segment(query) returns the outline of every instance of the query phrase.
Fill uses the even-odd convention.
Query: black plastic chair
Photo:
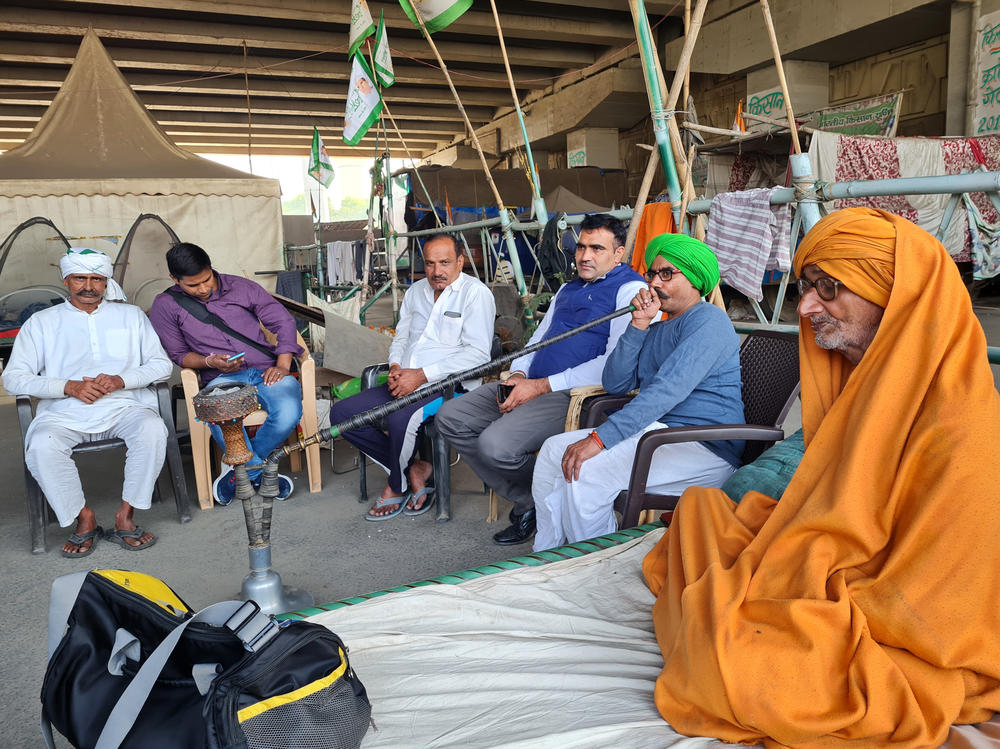
[[[740,355],[745,424],[666,428],[648,432],[641,437],[637,446],[628,488],[620,493],[615,502],[615,510],[622,515],[621,528],[628,528],[636,525],[642,511],[653,509],[673,511],[680,496],[649,493],[646,488],[651,462],[656,449],[664,445],[691,441],[746,440],[742,458],[743,465],[751,463],[766,449],[784,437],[782,424],[799,393],[800,379],[797,334],[761,330],[750,333],[741,345]],[[601,395],[590,399],[581,414],[580,428],[593,429],[635,396]]]
[[[451,518],[450,493],[450,447],[437,430],[435,420],[432,415],[422,423],[418,435],[418,450],[421,458],[431,463],[433,467],[433,476],[430,483],[435,489],[437,505],[436,522],[448,522]],[[388,370],[389,365],[385,363],[368,366],[361,373],[361,390],[376,387],[379,374]],[[359,503],[367,503],[368,499],[366,467],[368,458],[359,451]],[[502,340],[495,334],[491,347],[491,361],[502,354]],[[454,391],[450,389],[441,394],[445,401],[454,397]],[[387,426],[384,420],[377,427],[386,430]]]
[[[187,486],[174,423],[171,417],[170,390],[166,382],[159,382],[149,387],[155,389],[159,413],[167,428],[166,460],[164,465],[168,468],[178,515],[178,522],[185,523],[191,520],[188,502]],[[40,487],[25,464],[23,468],[32,553],[38,554],[46,552],[46,525],[53,517]],[[29,396],[16,396],[16,407],[21,433],[23,449],[27,432],[34,415],[32,400]],[[74,447],[73,455],[89,453],[126,447],[123,439],[114,438],[105,440],[81,443]],[[154,501],[159,501],[160,496],[158,485],[154,485]]]

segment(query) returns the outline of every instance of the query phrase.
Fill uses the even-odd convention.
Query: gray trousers
[[[445,401],[434,419],[438,430],[484,483],[502,496],[514,503],[514,513],[521,514],[533,507],[531,488],[536,452],[549,437],[563,432],[570,399],[569,390],[552,392],[537,397],[506,414],[501,414],[496,399],[497,383],[488,383],[467,394]]]

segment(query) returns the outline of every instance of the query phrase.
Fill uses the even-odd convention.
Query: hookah
[[[264,467],[260,488],[255,492],[245,465],[253,457],[244,440],[243,421],[246,416],[259,409],[256,386],[251,385],[226,389],[208,385],[192,399],[197,418],[201,421],[218,425],[222,431],[225,447],[223,462],[234,467],[236,487],[235,496],[242,501],[249,543],[249,573],[242,582],[240,600],[256,602],[264,614],[275,614],[309,607],[314,604],[314,598],[306,591],[283,585],[279,574],[272,568],[270,536],[274,498],[279,494],[278,462],[269,458]]]

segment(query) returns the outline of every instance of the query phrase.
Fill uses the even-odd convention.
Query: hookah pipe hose
[[[404,396],[356,415],[350,419],[330,427],[327,434],[320,432],[291,444],[277,448],[268,458],[265,473],[272,464],[276,473],[278,460],[283,456],[333,438],[359,427],[374,424],[385,416],[436,393],[440,393],[465,381],[478,378],[497,370],[516,359],[562,341],[576,334],[603,324],[618,317],[635,311],[634,305],[629,305],[542,341],[527,346],[520,350],[503,355],[491,361],[452,375],[442,380],[428,384]]]

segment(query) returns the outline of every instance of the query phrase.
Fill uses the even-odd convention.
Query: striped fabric
[[[761,284],[765,271],[776,269],[786,273],[790,268],[790,232],[791,210],[789,204],[771,207],[769,200],[773,188],[758,188],[745,191],[719,194],[713,198],[709,218],[706,242],[716,253],[723,282],[758,302],[763,298]]]

